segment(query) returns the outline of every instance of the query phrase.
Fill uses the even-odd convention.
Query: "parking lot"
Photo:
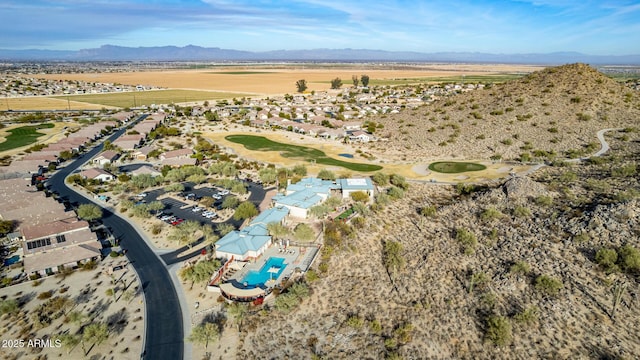
[[[229,191],[212,185],[202,187],[196,189],[192,183],[183,183],[185,190],[177,196],[159,199],[165,206],[159,218],[167,223],[175,226],[186,220],[191,220],[199,222],[202,224],[214,222],[217,218],[216,212],[220,210],[220,206],[227,196],[234,196]],[[155,201],[166,192],[162,189],[151,190],[146,192],[144,197],[137,197],[138,201],[142,199],[147,203]],[[198,204],[198,201],[204,197],[212,197],[216,200],[212,208],[204,208]],[[197,208],[195,212],[193,208]]]

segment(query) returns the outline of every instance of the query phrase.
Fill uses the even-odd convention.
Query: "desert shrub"
[[[512,329],[511,325],[509,321],[506,317],[500,316],[490,316],[487,320],[487,328],[485,336],[487,340],[497,346],[503,346],[507,345],[511,342],[512,334]]]
[[[361,329],[364,324],[364,319],[357,315],[352,315],[347,318],[346,323],[349,326],[355,329]]]
[[[514,316],[514,320],[521,325],[525,325],[529,326],[533,324],[538,321],[539,310],[537,306],[532,306],[525,309]]]
[[[43,300],[51,298],[53,294],[52,291],[47,291],[40,293],[37,297],[38,299]]]
[[[519,205],[514,208],[513,213],[516,217],[525,218],[531,217],[531,212],[527,207],[520,205]]]
[[[620,266],[624,271],[629,272],[640,272],[640,251],[629,244],[621,247],[618,251],[618,255],[620,259]]]
[[[530,266],[527,262],[523,261],[516,261],[510,268],[510,273],[518,275],[518,274],[522,275],[526,275],[530,270]]]
[[[306,272],[305,277],[305,279],[307,282],[311,282],[315,281],[319,279],[319,277],[316,271],[312,269],[310,269]]]
[[[637,197],[638,197],[639,194],[637,190],[633,189],[629,189],[627,190],[622,190],[617,192],[614,196],[614,200],[617,202],[625,203],[630,201]]]
[[[396,186],[392,186],[388,189],[387,194],[389,197],[395,200],[400,199],[404,197],[404,190]]]
[[[157,235],[161,233],[163,226],[161,223],[154,223],[151,228],[151,232],[153,235]]]
[[[621,166],[617,166],[613,167],[611,171],[611,175],[614,177],[629,177],[634,176],[637,172],[637,168],[635,163],[630,163],[632,164],[628,164]]]
[[[373,182],[377,185],[380,186],[384,186],[388,184],[389,182],[389,175],[381,172],[376,172],[372,177]]]
[[[539,275],[535,280],[535,289],[546,295],[553,296],[559,293],[560,289],[562,289],[563,285],[561,281],[555,278],[551,277],[547,275]]]
[[[618,254],[615,249],[606,248],[602,248],[596,252],[595,261],[600,265],[608,272],[613,272],[619,269],[616,264],[618,260]]]
[[[462,228],[458,228],[456,231],[456,240],[461,244],[464,255],[469,255],[474,253],[477,245],[477,240],[476,235],[472,232],[466,229]]]
[[[429,205],[431,206],[426,206],[421,209],[420,212],[421,215],[427,217],[433,217],[437,214],[437,210],[435,206],[433,205]]]
[[[547,207],[553,204],[553,198],[549,196],[541,195],[535,199],[535,203],[538,205]]]
[[[115,258],[119,256],[119,254],[115,251],[111,251],[110,253],[110,257],[113,258]]]
[[[484,221],[491,221],[497,219],[498,219],[503,216],[502,212],[493,206],[491,206],[486,209],[480,214],[480,218]]]

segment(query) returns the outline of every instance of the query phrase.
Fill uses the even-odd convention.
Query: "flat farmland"
[[[0,101],[0,111],[11,110],[93,110],[99,110],[103,108],[109,108],[109,106],[73,101],[70,98],[68,101],[66,97],[54,98],[38,96],[31,97],[7,98]]]
[[[74,95],[55,97],[57,99],[69,99],[76,102],[80,102],[90,104],[98,104],[103,106],[124,108],[145,105],[195,102],[199,102],[207,100],[212,101],[246,96],[246,94],[225,92],[189,90],[176,90],[159,90],[94,94]]]
[[[305,79],[308,84],[308,91],[324,91],[330,88],[330,80],[339,77],[345,86],[351,86],[351,76],[366,74],[370,77],[371,84],[398,81],[406,84],[406,79],[416,79],[415,82],[427,81],[429,77],[440,80],[476,76],[500,75],[531,72],[541,67],[528,65],[472,64],[426,64],[419,67],[378,68],[352,66],[348,67],[314,68],[299,66],[295,68],[283,66],[279,68],[260,66],[228,66],[217,68],[186,70],[176,70],[115,73],[49,74],[36,75],[37,77],[55,80],[73,80],[134,85],[154,86],[172,89],[204,90],[244,94],[242,96],[265,96],[296,92],[295,81]]]

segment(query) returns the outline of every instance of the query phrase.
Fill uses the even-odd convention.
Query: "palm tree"
[[[61,342],[62,346],[66,348],[67,350],[67,354],[71,354],[69,353],[79,344],[81,340],[79,335],[68,333],[64,334],[57,335],[57,339]]]
[[[204,344],[206,350],[208,346],[209,341],[215,340],[215,339],[219,334],[218,328],[215,324],[211,323],[206,323],[197,326],[193,328],[192,332],[188,338],[188,341],[200,344]]]
[[[304,223],[300,223],[295,227],[294,232],[294,236],[297,240],[302,241],[310,241],[314,239],[315,238],[315,234],[312,228],[308,225]]]
[[[195,280],[195,275],[194,266],[188,266],[179,270],[179,274],[180,278],[184,281],[191,281],[191,287],[190,287],[192,290]]]
[[[282,224],[283,223],[276,222],[272,222],[267,224],[267,229],[272,237],[277,240],[289,234],[290,233],[289,229]]]
[[[71,322],[76,324],[80,326],[87,318],[88,317],[84,314],[78,311],[72,311],[67,314],[67,320]]]
[[[206,243],[210,244],[214,244],[219,238],[215,233],[211,225],[206,224],[201,227],[201,230]]]
[[[116,295],[116,290],[113,288],[109,288],[105,290],[105,294],[110,297],[113,296],[115,302],[116,300],[117,302]]]
[[[237,324],[238,328],[238,332],[242,331],[241,330],[242,322],[246,315],[247,311],[247,307],[246,305],[242,303],[235,302],[233,303],[226,308],[228,312]]]
[[[102,323],[93,323],[88,325],[84,329],[81,344],[82,348],[85,353],[85,357],[88,353],[86,349],[86,343],[92,340],[93,344],[92,347],[101,343],[108,338],[108,329],[106,324]],[[92,349],[90,347],[89,351]]]

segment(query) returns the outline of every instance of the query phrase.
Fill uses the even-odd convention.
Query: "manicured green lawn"
[[[354,171],[367,172],[380,170],[383,166],[369,164],[346,162],[329,157],[322,151],[308,147],[286,144],[273,141],[261,136],[247,135],[230,135],[225,137],[226,140],[244,145],[248,149],[254,151],[278,151],[283,157],[295,159],[302,159],[308,161],[314,161],[318,164],[343,167]]]
[[[335,218],[335,220],[341,221],[347,218],[352,214],[354,213],[353,207],[352,207],[348,209]]]
[[[36,131],[45,128],[53,128],[55,124],[45,123],[39,125],[29,126],[25,126],[13,129],[7,131],[11,134],[6,137],[5,141],[0,143],[0,152],[13,149],[32,144],[40,137],[44,134]]]
[[[460,173],[474,171],[479,171],[487,169],[485,165],[475,163],[459,162],[436,162],[429,165],[429,169],[432,171],[442,173]]]
[[[224,99],[228,99],[247,96],[247,94],[190,90],[177,90],[161,90],[111,93],[78,95],[60,96],[56,96],[53,98],[66,99],[73,101],[125,108],[145,105],[148,106],[154,104],[165,104],[189,102]]]

